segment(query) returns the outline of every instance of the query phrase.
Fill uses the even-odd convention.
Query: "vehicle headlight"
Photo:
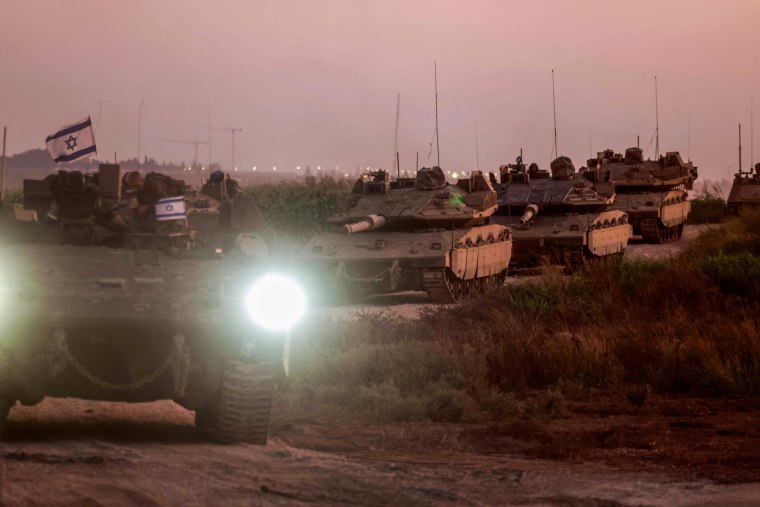
[[[297,282],[284,276],[273,273],[268,273],[254,283],[248,293],[246,300],[247,309],[250,316],[256,323],[265,328],[274,331],[283,331],[289,329],[300,320],[304,313],[306,306],[306,297],[304,292]]]

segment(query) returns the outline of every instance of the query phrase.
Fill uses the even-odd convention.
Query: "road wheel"
[[[0,351],[0,438],[5,437],[5,429],[7,420],[10,410],[15,403],[15,401],[11,395],[10,372],[10,360],[7,351]]]
[[[275,382],[275,367],[267,363],[250,363],[233,360],[225,360],[223,365],[221,390],[211,405],[196,411],[196,426],[215,442],[227,444],[241,442],[263,445],[267,442],[273,391]]]

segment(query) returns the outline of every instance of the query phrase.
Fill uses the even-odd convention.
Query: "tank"
[[[0,422],[4,422],[15,402],[33,406],[47,396],[133,402],[171,399],[196,413],[196,423],[201,433],[221,443],[242,441],[266,444],[274,384],[284,368],[285,332],[276,327],[285,322],[261,321],[263,309],[270,317],[275,311],[258,303],[261,291],[275,291],[270,297],[296,309],[299,289],[271,271],[265,230],[254,202],[243,194],[222,202],[192,193],[156,203],[155,216],[136,220],[131,200],[121,197],[119,166],[102,166],[96,174],[61,171],[45,179],[24,181],[24,204],[18,204],[0,223],[0,295],[2,302],[0,361]]]
[[[440,167],[419,169],[415,178],[402,178],[393,182],[385,171],[372,172],[358,179],[339,211],[327,219],[329,231],[313,238],[299,254],[299,262],[312,281],[314,299],[320,301],[355,301],[374,294],[408,291],[425,291],[434,302],[450,303],[471,292],[501,283],[506,275],[511,255],[511,235],[508,227],[489,223],[490,216],[497,210],[496,193],[490,182],[479,172],[474,172],[468,179],[459,179],[456,185],[448,184]]]
[[[684,162],[678,152],[668,152],[655,161],[643,159],[643,154],[641,148],[628,148],[624,155],[616,154],[611,150],[599,152],[596,159],[588,159],[588,169],[583,173],[586,177],[597,184],[600,193],[616,192],[617,198],[610,208],[628,212],[634,235],[649,243],[662,243],[680,238],[690,210],[687,190],[691,190],[698,175],[697,168],[690,162]]]
[[[732,185],[727,201],[728,212],[734,214],[738,214],[742,208],[750,207],[755,208],[760,207],[760,162],[754,166],[754,174],[752,170],[746,171],[740,171],[736,173]]]
[[[511,227],[513,236],[513,264],[516,269],[528,269],[543,265],[561,265],[571,269],[577,269],[594,260],[623,255],[633,230],[624,211],[610,210],[609,206],[614,200],[614,196],[606,197],[595,191],[592,183],[578,176],[571,161],[566,157],[560,157],[551,163],[551,177],[541,175],[535,180],[523,166],[513,167],[505,176],[502,172],[502,182],[498,186],[498,213],[491,221]]]

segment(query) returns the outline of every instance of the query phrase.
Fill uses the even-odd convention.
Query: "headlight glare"
[[[273,331],[283,331],[289,329],[301,319],[306,310],[306,297],[304,292],[297,282],[287,277],[270,272],[255,282],[249,291],[246,300],[246,304],[249,315],[256,323],[266,329]]]

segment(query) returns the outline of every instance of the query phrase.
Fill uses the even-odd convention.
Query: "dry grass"
[[[650,393],[689,393],[700,396],[751,395],[760,387],[760,313],[758,309],[760,278],[760,214],[747,214],[704,236],[680,258],[669,261],[635,261],[606,266],[570,277],[553,276],[536,283],[498,291],[466,303],[425,314],[419,321],[395,320],[387,316],[365,316],[354,322],[329,322],[310,327],[296,353],[286,398],[310,411],[330,410],[373,420],[498,421],[529,417],[550,418],[561,416],[565,401],[582,397],[590,388],[616,390],[634,405],[644,405]]]

